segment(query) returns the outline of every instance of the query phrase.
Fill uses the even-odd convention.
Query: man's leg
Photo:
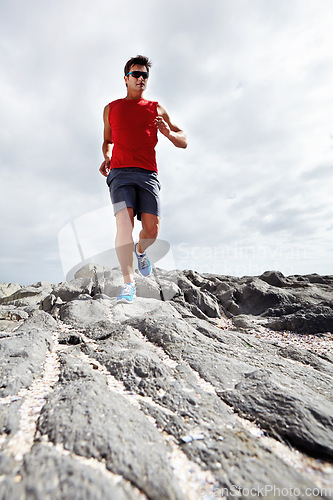
[[[154,243],[158,235],[160,223],[160,218],[156,215],[146,213],[142,213],[141,215],[142,229],[139,236],[139,241],[137,246],[137,250],[141,253],[145,252],[148,247]]]
[[[125,208],[116,213],[116,222],[117,230],[115,244],[118,260],[120,264],[124,280],[124,283],[134,282],[133,263],[133,252],[134,246],[132,234],[134,225],[134,216],[132,208]]]

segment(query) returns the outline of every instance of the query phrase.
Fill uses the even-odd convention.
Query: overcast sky
[[[272,268],[287,274],[332,274],[333,213],[332,202],[333,172],[333,2],[329,0],[167,0],[126,0],[57,0],[2,0],[0,20],[0,110],[1,124],[0,147],[0,207],[1,213],[0,282],[32,283],[43,280],[55,283],[63,280],[70,260],[75,259],[74,250],[64,244],[69,228],[83,226],[78,236],[85,258],[113,246],[114,222],[105,180],[98,171],[102,158],[103,108],[108,102],[124,96],[123,67],[128,58],[143,53],[154,61],[145,98],[159,101],[188,136],[189,145],[186,150],[177,149],[162,135],[157,148],[162,204],[161,239],[170,243],[171,267],[238,276],[259,274]]]

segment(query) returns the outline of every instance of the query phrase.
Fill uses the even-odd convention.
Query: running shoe
[[[137,247],[138,243],[136,243],[134,247],[134,250],[138,260],[138,268],[141,274],[146,277],[150,275],[152,271],[151,265],[146,253],[139,253],[137,249]]]
[[[117,297],[117,303],[132,303],[134,298],[136,295],[136,291],[135,284],[131,282],[124,284],[120,293]]]

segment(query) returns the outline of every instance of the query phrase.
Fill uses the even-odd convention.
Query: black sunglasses
[[[142,79],[148,79],[149,75],[149,73],[148,72],[140,71],[132,71],[126,74],[126,76],[132,74],[133,77],[137,79],[141,76],[144,78]]]

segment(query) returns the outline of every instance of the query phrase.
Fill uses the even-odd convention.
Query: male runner
[[[105,159],[100,168],[100,172],[106,176],[114,209],[117,229],[115,247],[125,283],[117,298],[117,302],[131,303],[135,295],[135,286],[133,268],[133,249],[138,259],[138,269],[144,277],[151,273],[151,266],[145,251],[157,238],[160,222],[160,212],[158,171],[156,163],[155,149],[158,130],[178,148],[187,148],[187,141],[185,133],[173,123],[165,109],[157,102],[147,100],[142,97],[147,85],[151,63],[147,57],[138,55],[127,62],[124,69],[124,78],[127,89],[126,97],[112,102],[104,108],[104,139],[102,150]],[[132,234],[135,214],[142,224],[138,242],[134,245]]]

